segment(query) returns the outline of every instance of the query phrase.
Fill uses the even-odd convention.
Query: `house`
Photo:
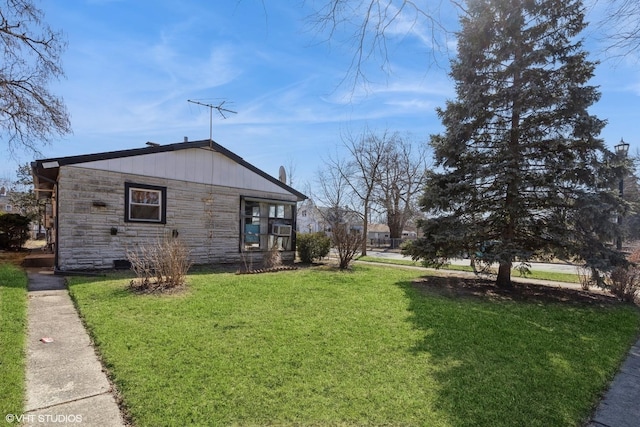
[[[0,187],[0,214],[3,213],[12,213],[14,212],[14,208],[11,203],[9,197],[9,195],[5,187]]]
[[[376,247],[385,247],[398,248],[404,242],[408,240],[415,240],[418,236],[416,231],[404,229],[402,232],[402,237],[391,239],[390,236],[390,230],[387,224],[383,224],[374,223],[368,225],[368,241],[371,246]]]
[[[378,240],[388,241],[390,237],[390,228],[385,224],[381,224],[373,223],[368,225],[368,239],[372,241],[380,241]]]
[[[210,140],[184,142],[166,145],[151,144],[143,148],[40,160],[31,163],[37,197],[49,198],[51,202],[50,216],[46,219],[57,270],[108,269],[127,264],[126,252],[170,236],[180,238],[190,250],[191,260],[197,264],[237,263],[248,260],[259,261],[264,253],[275,245],[280,249],[283,261],[294,261],[295,254],[296,204],[306,196],[252,165],[222,146]]]
[[[355,231],[362,232],[363,228],[363,223],[360,215],[354,211],[344,208],[337,208],[319,207],[310,199],[306,199],[298,205],[297,231],[301,233],[305,233],[324,232],[331,236],[332,226],[334,223],[347,224],[350,230]]]
[[[315,204],[311,198],[309,198],[298,204],[297,231],[303,233],[311,233],[327,231],[330,227],[327,223],[321,209]]]

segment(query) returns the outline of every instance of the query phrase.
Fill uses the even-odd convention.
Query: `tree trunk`
[[[368,233],[369,202],[367,198],[364,203],[364,207],[363,230],[363,235],[361,255],[366,257],[367,253]]]
[[[389,228],[390,233],[389,235],[391,239],[398,239],[402,237],[403,226],[402,221],[401,215],[396,213],[387,213],[387,224]]]
[[[496,281],[496,286],[505,289],[509,289],[513,287],[511,280],[511,272],[512,262],[502,263],[499,265],[498,274]]]

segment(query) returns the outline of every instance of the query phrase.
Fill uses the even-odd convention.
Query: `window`
[[[275,246],[282,250],[290,250],[293,246],[293,219],[295,211],[295,204],[287,202],[261,200],[257,199],[241,198],[241,204],[242,220],[241,229],[242,236],[241,239],[242,251],[266,251]]]
[[[125,183],[125,222],[166,223],[166,187],[162,187],[130,183]]]

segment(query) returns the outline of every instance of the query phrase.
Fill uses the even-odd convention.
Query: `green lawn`
[[[287,425],[576,426],[586,419],[634,340],[640,327],[640,314],[630,305],[582,306],[571,304],[546,304],[466,298],[459,299],[421,293],[410,282],[423,272],[359,264],[349,273],[318,268],[252,275],[202,272],[189,276],[190,290],[181,294],[163,296],[135,295],[126,290],[127,278],[71,278],[70,289],[136,426],[175,425]]]
[[[571,283],[580,283],[579,276],[576,274],[531,270],[530,273],[525,277],[532,279],[555,281]],[[419,261],[413,261],[409,259],[397,259],[366,256],[360,256],[358,260],[369,262],[374,262],[384,264],[389,264],[415,266],[423,266]],[[450,264],[442,267],[442,270],[449,270],[473,272],[473,268],[469,265],[458,265]],[[512,277],[522,277],[521,273],[516,269],[512,269]]]
[[[25,273],[17,267],[11,264],[0,264],[0,414],[3,421],[6,414],[22,414],[23,406],[25,382],[25,359],[27,292],[27,279]]]

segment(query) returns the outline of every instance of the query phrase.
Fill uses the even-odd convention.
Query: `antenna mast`
[[[210,112],[210,142],[212,142],[212,112],[215,108],[225,120],[227,118],[224,113],[230,113],[237,114],[237,112],[223,107],[226,101],[222,101],[219,105],[208,104],[193,100],[186,100],[190,103],[197,104],[209,108]]]

